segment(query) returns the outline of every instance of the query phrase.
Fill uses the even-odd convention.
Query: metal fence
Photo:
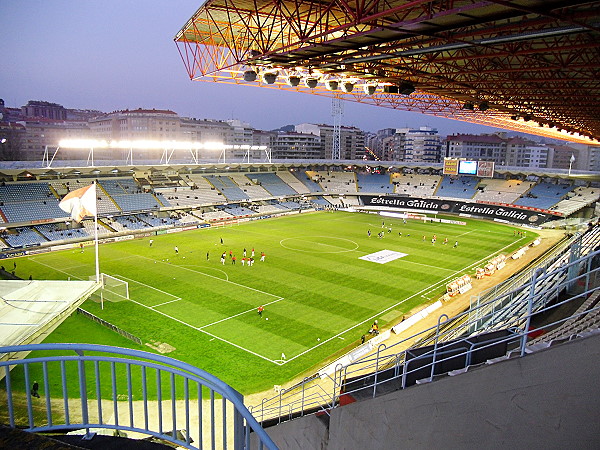
[[[8,360],[0,362],[0,369],[3,373],[7,399],[0,409],[5,411],[10,427],[24,426],[28,431],[37,432],[82,430],[83,438],[91,438],[97,429],[119,430],[119,432],[137,432],[165,440],[189,449],[218,448],[249,449],[255,442],[257,448],[278,448],[244,405],[242,395],[214,376],[189,364],[170,358],[141,351],[100,345],[82,344],[38,344],[34,345],[0,347],[0,353],[9,355]],[[22,352],[32,352],[27,359],[21,359]]]
[[[108,322],[81,308],[77,308],[77,314],[80,314],[97,323],[109,329],[134,342],[139,345],[143,344],[140,338],[122,329],[115,325]]]

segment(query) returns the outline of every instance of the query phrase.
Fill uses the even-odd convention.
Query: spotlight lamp
[[[294,87],[298,86],[301,80],[301,78],[297,76],[289,76],[287,80],[288,85]]]
[[[342,81],[341,87],[342,91],[346,93],[351,93],[354,88],[354,83],[353,83],[349,81],[344,81],[343,83]]]
[[[468,110],[474,110],[474,104],[471,102],[465,102],[463,106],[463,109]]]
[[[257,78],[257,72],[253,70],[246,70],[243,75],[244,81],[249,82],[255,81]]]
[[[512,115],[511,118],[511,120],[517,121],[519,120],[519,116],[517,115]]]
[[[415,90],[415,88],[413,84],[408,82],[404,82],[400,84],[398,89],[399,93],[404,95],[408,95],[412,94]]]
[[[524,121],[527,121],[525,122],[532,120],[532,116],[530,115],[527,115],[523,116]]]
[[[369,95],[373,95],[375,93],[377,86],[375,85],[364,85],[363,89],[365,94]]]
[[[265,83],[270,85],[275,83],[278,74],[275,72],[265,72],[262,77]]]
[[[325,86],[327,90],[334,91],[338,89],[339,83],[337,80],[327,80],[325,84]]]
[[[309,77],[305,79],[305,83],[308,88],[313,89],[318,85],[318,79],[313,77]]]
[[[488,102],[484,101],[478,105],[479,110],[483,112],[489,109],[489,105]]]

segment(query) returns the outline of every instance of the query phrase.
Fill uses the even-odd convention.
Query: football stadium
[[[325,410],[338,404],[392,391],[427,377],[422,366],[402,374],[397,367],[434,344],[452,343],[467,333],[481,340],[473,357],[488,360],[514,350],[521,329],[535,310],[555,309],[571,284],[577,284],[577,298],[583,299],[596,281],[599,229],[593,216],[599,188],[577,186],[578,181],[537,177],[492,179],[443,174],[444,169],[402,168],[390,172],[373,162],[359,165],[331,164],[303,169],[293,167],[265,170],[247,163],[209,173],[205,166],[193,171],[153,166],[126,176],[131,169],[123,165],[115,176],[111,165],[100,174],[57,177],[46,169],[34,169],[3,183],[3,272],[7,280],[3,294],[3,327],[7,344],[49,344],[31,353],[25,361],[56,355],[56,344],[108,345],[167,356],[207,371],[245,395],[254,416],[265,426]],[[19,399],[19,388],[44,379],[43,392],[58,394],[76,378],[81,367],[97,381],[88,386],[87,403],[124,399],[122,414],[139,403],[162,401],[180,402],[207,395],[185,389],[181,381],[148,381],[140,368],[108,368],[109,362],[50,361],[9,372],[13,409],[43,422],[45,405]],[[97,218],[85,214],[79,223],[62,210],[72,193],[88,190]],[[532,275],[551,271],[572,260],[576,248],[577,271],[562,269],[541,287],[544,293],[527,305]],[[435,375],[465,364],[457,349],[444,367],[431,364]],[[81,415],[81,405],[64,406],[55,408],[63,414]],[[374,383],[372,374],[380,372],[381,379]],[[85,191],[79,201],[85,207]]]
[[[273,160],[265,145],[66,139],[40,163],[18,161],[0,164],[0,323],[0,416],[4,425],[0,446],[35,449],[60,443],[88,448],[247,448],[292,449],[545,447],[597,448],[600,317],[600,176],[592,171],[495,166],[487,157],[445,158],[442,162],[386,161],[343,158],[336,123],[327,159]],[[298,2],[272,3],[207,0],[174,38],[190,79],[302,92],[484,124],[592,146],[600,135],[597,76],[598,2],[532,1],[510,2],[404,2],[357,4]],[[88,161],[65,158],[64,148],[78,149]]]

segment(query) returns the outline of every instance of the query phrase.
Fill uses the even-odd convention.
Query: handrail
[[[15,427],[15,410],[13,397],[18,395],[13,390],[11,369],[22,367],[26,386],[31,386],[31,367],[42,366],[44,391],[45,396],[46,424],[37,424],[33,412],[33,397],[38,393],[29,391],[25,393],[29,426],[27,431],[48,431],[58,429],[70,429],[85,428],[88,437],[92,428],[102,428],[135,431],[158,437],[190,449],[202,447],[202,428],[204,424],[202,415],[203,389],[208,389],[210,393],[210,404],[211,440],[214,444],[216,438],[215,423],[215,393],[222,397],[223,441],[224,446],[231,440],[235,449],[250,449],[250,431],[254,432],[258,440],[259,448],[277,449],[276,445],[244,405],[242,395],[234,389],[213,375],[190,364],[168,357],[142,351],[94,344],[32,344],[28,345],[0,347],[0,354],[9,354],[9,359],[0,362],[4,370],[10,426]],[[142,374],[142,392],[145,415],[143,427],[134,424],[132,384],[132,367],[139,367]],[[150,373],[156,373],[158,420],[158,431],[149,426],[147,414],[149,401],[147,391]],[[103,411],[100,379],[102,375],[112,379],[110,393],[115,423],[108,423],[102,419]],[[199,433],[199,447],[192,445],[189,425],[194,416],[191,412],[190,384],[197,384],[197,405]],[[178,425],[175,392],[180,382],[184,387],[184,406],[185,440],[178,439],[176,429]],[[61,383],[62,400],[65,406],[65,421],[61,424],[52,407],[50,383]],[[128,402],[117,402],[117,367],[125,367]],[[78,387],[82,419],[71,422],[69,402],[74,400],[67,393]],[[71,355],[39,356],[31,358],[10,359],[10,354],[35,351],[75,352]],[[171,411],[162,411],[162,386],[165,382],[170,390]],[[125,404],[129,409],[129,425],[119,424],[118,408]],[[59,363],[61,370],[60,380],[49,378],[48,363]],[[162,420],[171,418],[173,428],[170,436],[164,433]],[[233,430],[228,433],[227,424],[227,409],[233,407]],[[88,417],[93,403],[97,403],[98,421],[93,421]],[[65,369],[67,364],[77,364],[77,375],[72,376]],[[93,364],[94,371],[93,376],[85,374]],[[87,399],[91,391],[95,396],[94,400]],[[111,372],[102,371],[107,365]],[[161,373],[169,375],[161,379]]]

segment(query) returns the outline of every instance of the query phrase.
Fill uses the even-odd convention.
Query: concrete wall
[[[528,356],[473,369],[464,374],[444,378],[429,384],[416,386],[371,400],[355,403],[332,410],[328,429],[325,421],[314,416],[298,419],[266,430],[282,449],[364,449],[417,448],[471,449],[494,448],[538,449],[585,449],[600,448],[600,335],[555,346]]]

